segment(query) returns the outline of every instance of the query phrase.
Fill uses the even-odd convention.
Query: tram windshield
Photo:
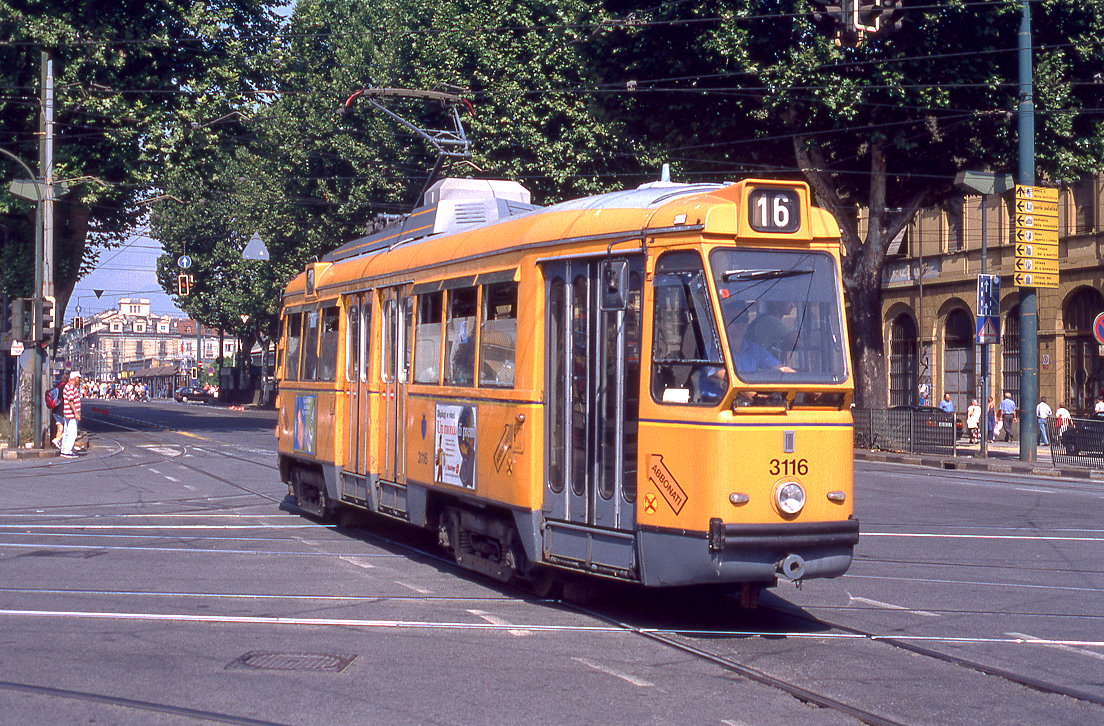
[[[838,275],[834,260],[828,253],[720,248],[711,252],[710,261],[722,312],[722,325],[737,376],[746,383],[810,383],[837,384],[845,381],[847,374],[846,347],[842,332]]]

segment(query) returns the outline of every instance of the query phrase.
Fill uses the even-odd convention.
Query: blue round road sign
[[[190,257],[186,255],[181,255],[183,256],[179,257],[177,263],[180,268],[186,270],[190,268],[192,264],[192,261]]]
[[[1093,324],[1093,333],[1095,338],[1099,344],[1104,345],[1104,313],[1100,313],[1096,317]]]

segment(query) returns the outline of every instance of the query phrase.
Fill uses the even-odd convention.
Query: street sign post
[[[982,274],[977,277],[976,333],[976,342],[983,345],[1000,343],[1000,279],[999,275]]]
[[[1100,313],[1095,317],[1093,325],[1093,334],[1099,345],[1104,345],[1104,313]]]
[[[1028,185],[1016,185],[1015,190],[1014,239],[1016,252],[1013,280],[1016,285],[1022,287],[1044,287],[1057,288],[1059,283],[1058,250],[1058,189]]]

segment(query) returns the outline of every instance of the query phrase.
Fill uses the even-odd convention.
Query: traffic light
[[[880,19],[881,25],[881,32],[886,33],[896,32],[903,26],[904,16],[901,0],[881,0],[883,11]]]
[[[53,344],[56,332],[54,319],[55,301],[53,297],[47,296],[41,300],[36,307],[32,322],[33,330],[32,335],[34,342],[44,344],[48,346]]]
[[[72,327],[78,330],[83,328],[83,322],[84,322],[82,317],[78,315],[73,318]]]
[[[876,33],[880,30],[883,10],[882,0],[854,0],[851,28],[856,32]]]
[[[9,309],[9,329],[13,341],[27,342],[29,338],[28,331],[27,318],[30,311],[30,300],[23,298],[15,298],[10,300]]]
[[[194,380],[198,380],[199,372],[199,368],[194,366],[189,369],[190,378]]]
[[[178,274],[178,296],[186,296],[190,295],[191,279],[190,275],[184,273]]]
[[[814,5],[813,18],[818,30],[823,33],[830,36],[836,36],[845,24],[845,20],[850,14],[849,8],[853,0],[812,0]]]

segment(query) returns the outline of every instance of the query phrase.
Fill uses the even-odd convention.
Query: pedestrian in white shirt
[[[1046,397],[1042,397],[1037,407],[1036,411],[1039,427],[1039,434],[1038,443],[1044,446],[1049,446],[1049,438],[1047,432],[1047,421],[1052,414],[1052,410],[1046,401]]]
[[[1062,440],[1063,436],[1066,431],[1072,424],[1072,416],[1064,404],[1060,403],[1059,408],[1055,411],[1056,427],[1056,444],[1060,444]]]

